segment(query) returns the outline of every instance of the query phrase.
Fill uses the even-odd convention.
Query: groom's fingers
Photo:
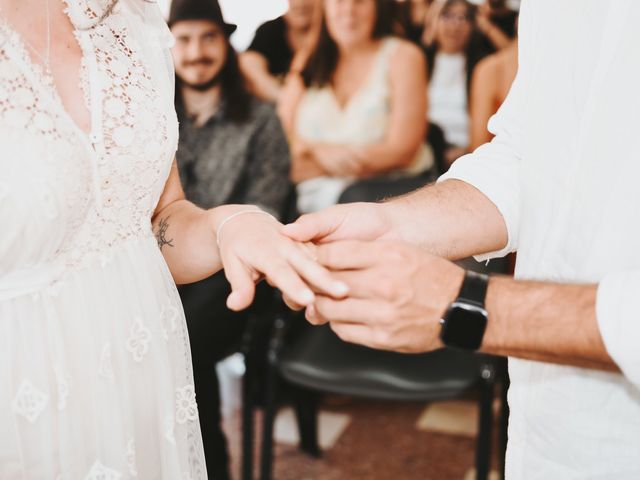
[[[372,242],[350,241],[341,241],[319,245],[316,251],[317,260],[322,265],[331,270],[341,270],[362,269],[369,268],[379,262],[385,251],[381,245]]]
[[[319,242],[333,233],[339,227],[339,222],[333,213],[334,209],[329,209],[319,213],[307,214],[300,217],[295,222],[282,227],[282,232],[292,239],[301,242],[305,242],[314,241]]]

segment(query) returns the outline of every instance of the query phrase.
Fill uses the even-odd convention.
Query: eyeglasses
[[[472,22],[472,17],[469,15],[462,15],[451,13],[445,12],[447,13],[443,13],[441,17],[444,21],[452,23],[468,23]]]

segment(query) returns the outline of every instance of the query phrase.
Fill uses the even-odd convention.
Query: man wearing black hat
[[[173,51],[176,74],[176,109],[180,125],[180,137],[177,154],[178,167],[186,197],[201,207],[209,208],[228,203],[242,203],[255,204],[276,216],[283,210],[291,185],[289,181],[290,158],[286,138],[273,107],[256,99],[247,90],[238,66],[237,55],[228,40],[237,26],[225,22],[217,0],[173,0],[168,23],[177,41]],[[237,349],[248,314],[232,312],[224,305],[230,289],[223,272],[201,282],[180,287],[180,291],[189,330],[197,398],[208,473],[215,480],[229,478],[227,447],[221,424],[219,387],[214,364]]]

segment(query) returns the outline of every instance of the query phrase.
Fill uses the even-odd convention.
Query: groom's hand
[[[386,204],[364,203],[354,203],[350,204],[336,205],[319,212],[301,216],[296,222],[283,227],[283,232],[292,239],[301,242],[325,243],[342,240],[360,240],[399,239],[398,235],[394,228],[393,218]]]
[[[313,305],[307,308],[307,319],[313,324],[330,323],[331,327],[343,340],[381,349],[405,352],[422,352],[441,347],[439,337],[440,327],[439,323],[447,308],[456,298],[464,277],[464,270],[451,262],[429,254],[419,249],[402,243],[385,241],[376,242],[344,241],[319,246],[316,253],[319,263],[331,270],[333,277],[346,283],[349,288],[349,295],[342,299],[333,299],[326,296],[318,295]]]

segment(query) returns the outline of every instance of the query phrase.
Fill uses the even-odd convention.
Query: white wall
[[[260,24],[283,14],[287,7],[287,0],[219,0],[226,22],[238,24],[238,28],[231,38],[231,42],[237,50],[242,51],[248,46],[252,39],[256,29]],[[169,9],[170,0],[157,0],[162,11],[167,17]]]

